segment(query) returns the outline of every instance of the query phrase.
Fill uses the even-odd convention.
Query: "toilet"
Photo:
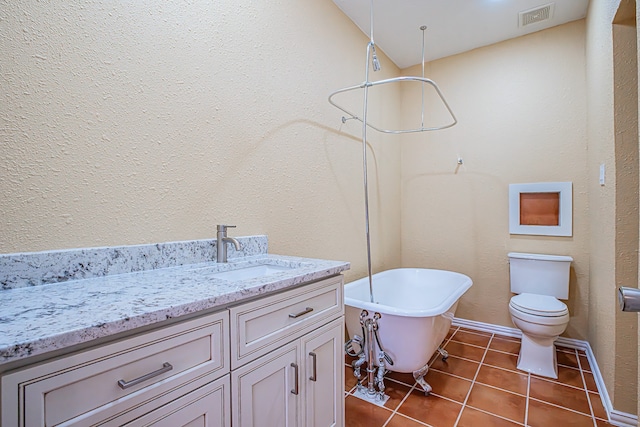
[[[509,253],[511,291],[516,294],[510,299],[509,308],[513,324],[522,331],[521,346],[517,364],[518,369],[557,380],[557,364],[554,342],[566,329],[570,316],[566,305],[559,300],[568,300],[570,263],[574,260],[568,256],[519,253]]]

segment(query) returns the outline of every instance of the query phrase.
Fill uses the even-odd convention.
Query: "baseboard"
[[[593,352],[589,343],[586,341],[562,337],[558,337],[556,343],[562,346],[586,351],[585,352],[588,360],[591,367],[602,402],[609,418],[609,422],[614,425],[620,427],[638,427],[638,416],[631,414],[615,410],[613,407],[598,365]],[[517,338],[521,338],[522,334],[520,329],[457,318],[451,323],[455,326]]]

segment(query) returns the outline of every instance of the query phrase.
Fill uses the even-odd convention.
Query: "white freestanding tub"
[[[388,369],[397,372],[413,373],[419,382],[426,373],[428,362],[443,341],[451,325],[459,299],[472,285],[472,281],[468,276],[458,273],[444,270],[409,268],[402,268],[380,272],[372,276],[374,303],[370,303],[369,281],[367,277],[346,284],[344,289],[346,326],[350,337],[365,334],[360,323],[361,310],[367,310],[372,317],[376,313],[381,313],[378,322],[378,337],[381,346],[393,361],[393,365],[387,364]],[[376,355],[379,350],[376,343]]]

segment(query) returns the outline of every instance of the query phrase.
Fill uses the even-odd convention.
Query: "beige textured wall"
[[[621,313],[617,307],[616,286],[637,284],[638,225],[637,220],[637,176],[638,166],[637,99],[637,35],[634,21],[636,4],[633,0],[601,0],[590,2],[587,23],[587,84],[589,92],[588,128],[589,174],[594,177],[601,162],[606,165],[608,172],[608,184],[600,187],[595,179],[589,181],[590,212],[592,225],[591,234],[591,261],[589,339],[595,354],[614,408],[622,412],[636,413],[638,404],[638,383],[629,379],[638,377],[638,324],[628,313]]]
[[[214,237],[217,222],[238,225],[232,235],[269,234],[271,252],[352,261],[351,278],[365,275],[364,233],[360,128],[354,120],[342,125],[340,112],[326,102],[330,91],[364,81],[363,61],[367,39],[329,0],[283,0],[267,2],[203,1],[172,3],[149,0],[130,2],[0,2],[0,115],[2,119],[0,154],[0,253],[80,247],[156,242]],[[399,264],[399,147],[372,134],[370,170],[374,256],[378,270]],[[397,120],[399,107],[398,93],[385,94],[385,103],[372,103],[371,116]],[[382,77],[396,75],[398,70],[384,55]]]
[[[640,71],[640,31],[638,31],[637,24],[640,20],[640,9],[636,6],[635,10],[636,30],[636,48],[638,53],[636,56],[636,68]],[[640,383],[640,342],[636,348],[636,363],[637,375],[636,388]],[[637,110],[639,115],[638,120],[640,123],[640,86],[638,86],[637,91],[638,106]],[[636,407],[636,414],[640,416],[640,398],[638,398],[640,392],[636,393],[637,398]],[[640,332],[640,315],[638,315],[636,321],[636,326]],[[640,278],[636,286],[640,288]],[[638,80],[640,80],[640,72],[639,73]],[[638,260],[640,267],[640,256]]]
[[[456,315],[468,319],[513,327],[508,310],[510,296],[507,253],[511,251],[570,255],[574,258],[571,277],[569,307],[571,319],[565,336],[587,340],[589,284],[589,232],[586,165],[586,150],[585,21],[572,23],[430,63],[426,75],[438,83],[458,118],[460,124],[450,129],[425,135],[408,136],[403,142],[402,157],[402,265],[449,269],[467,274],[475,283],[462,299]],[[573,237],[550,237],[510,235],[508,228],[508,184],[542,181],[573,181]],[[420,108],[420,93],[406,94],[403,112]],[[465,163],[459,168],[456,162],[459,155]],[[405,72],[420,73],[419,66]]]
[[[615,329],[615,301],[611,289],[615,280],[615,238],[612,232],[615,228],[615,213],[611,208],[615,203],[615,185],[600,186],[597,180],[593,179],[589,181],[590,214],[591,221],[595,226],[591,228],[590,277],[589,331],[590,343],[593,349],[610,396],[614,400],[615,356],[615,334],[610,333]],[[612,30],[611,25],[617,7],[616,0],[590,2],[587,19],[587,84],[589,92],[588,117],[588,168],[593,173],[598,169],[600,164],[606,164],[610,184],[615,173],[613,102]]]
[[[611,292],[615,294],[618,286],[635,286],[638,282],[638,173],[639,169],[638,150],[638,79],[635,13],[635,1],[625,1],[620,4],[613,25],[614,103],[615,151],[616,173],[615,179],[616,203],[615,211],[616,221],[616,283]],[[638,387],[637,383],[627,379],[637,377],[637,354],[638,342],[637,315],[616,310],[616,338],[615,401],[615,408],[624,412],[632,413],[636,412]]]

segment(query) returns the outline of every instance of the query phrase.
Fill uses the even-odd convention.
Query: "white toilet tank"
[[[508,254],[510,265],[510,275],[511,291],[516,294],[529,293],[553,296],[559,299],[567,300],[569,292],[569,283],[570,265],[573,260],[570,256],[564,256],[537,254],[519,253],[513,252]]]

